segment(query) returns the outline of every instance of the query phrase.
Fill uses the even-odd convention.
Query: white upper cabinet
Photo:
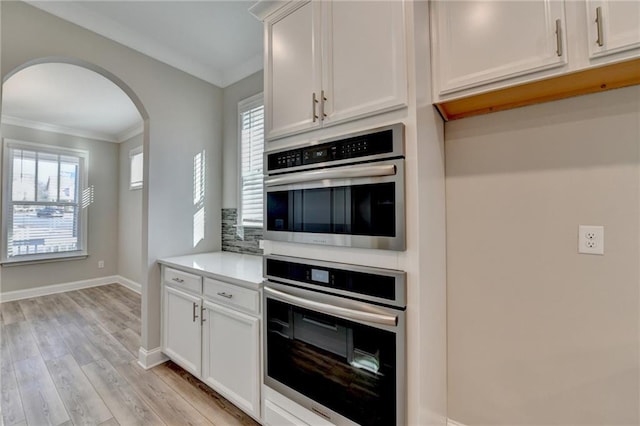
[[[432,43],[436,94],[443,96],[480,86],[563,66],[567,63],[565,32],[564,2],[556,0],[507,1],[486,0],[470,1],[439,1],[432,2]]]
[[[589,55],[590,59],[605,57],[611,55],[640,49],[640,0],[618,0],[614,1],[592,0],[586,0],[587,18],[589,45]],[[633,53],[637,56],[638,52]]]
[[[266,138],[273,138],[302,131],[320,126],[319,114],[321,89],[320,64],[320,43],[318,38],[320,9],[318,4],[309,1],[296,4],[294,8],[283,11],[266,24],[266,32],[265,37],[267,41],[265,84],[266,126]]]
[[[337,123],[362,116],[406,106],[407,90],[406,65],[403,6],[401,1],[356,2],[352,1],[324,2],[323,26],[324,24],[323,67],[324,114],[322,118],[325,125]]]
[[[407,104],[406,52],[404,20],[404,5],[402,1],[335,1],[312,0],[305,2],[292,2],[265,18],[266,57],[265,70],[266,138],[273,139],[402,107]]]

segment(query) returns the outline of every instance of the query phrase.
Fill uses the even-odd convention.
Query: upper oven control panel
[[[268,171],[288,171],[288,169],[309,168],[316,166],[335,165],[346,162],[373,160],[382,155],[386,158],[397,156],[403,156],[404,125],[400,123],[394,125],[346,136],[341,138],[302,147],[266,154],[266,162]]]

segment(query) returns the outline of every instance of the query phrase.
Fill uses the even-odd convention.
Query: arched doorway
[[[145,160],[142,168],[143,172],[143,176],[148,176],[148,155],[147,155],[149,144],[148,130],[149,126],[149,117],[147,112],[141,101],[129,86],[116,76],[107,70],[103,68],[87,62],[73,58],[53,57],[45,57],[25,63],[9,72],[3,79],[3,89],[7,83],[19,78],[22,73],[27,73],[35,71],[40,67],[45,67],[49,65],[54,65],[71,67],[78,72],[78,76],[82,75],[82,70],[87,74],[93,74],[98,77],[97,80],[104,79],[109,84],[113,86],[114,90],[120,91],[122,95],[126,97],[138,115],[139,124],[141,132],[139,136],[140,145],[142,149],[143,156]],[[49,284],[60,284],[66,282],[90,281],[99,278],[101,271],[94,271],[97,269],[110,269],[109,276],[121,276],[119,269],[114,273],[110,267],[109,263],[114,263],[113,259],[105,265],[103,260],[89,252],[85,260],[79,258],[68,264],[74,266],[67,268],[66,272],[60,272],[65,268],[60,265],[66,262],[27,264],[27,266],[17,268],[11,268],[11,273],[7,275],[0,268],[0,274],[4,275],[9,279],[4,279],[3,286],[10,286],[12,281],[16,281],[16,277],[19,277],[21,268],[31,268],[31,276],[35,273],[42,275],[43,279],[41,282],[32,282],[33,287],[38,287],[38,283],[43,286]],[[147,185],[143,185],[142,191],[139,191],[141,208],[139,210],[139,217],[136,219],[140,222],[139,242],[137,250],[138,254],[137,261],[140,272],[138,279],[131,280],[134,284],[138,284],[141,291],[144,291],[147,278],[147,233],[145,217],[148,203],[148,190]],[[14,133],[8,132],[3,132],[3,138],[17,139],[21,140],[30,139],[29,132],[15,132],[15,127],[22,127],[28,122],[32,124],[39,121],[34,116],[26,117],[23,114],[22,121],[13,121]],[[59,119],[62,111],[68,109],[64,102],[68,101],[73,102],[74,97],[70,97],[59,103],[56,114],[51,114]],[[35,206],[32,210],[24,210],[25,215],[33,215],[37,218],[39,210],[45,209],[38,204],[39,200],[33,199]],[[44,136],[51,128],[41,127],[36,130],[40,139],[35,141],[37,144],[47,140]],[[82,132],[76,132],[73,140],[99,138],[101,137],[93,137],[91,132],[85,132],[84,137]],[[63,129],[61,133],[69,133],[69,128],[74,127],[68,124],[58,124],[58,130]],[[7,112],[12,112],[15,118],[15,109],[11,110],[3,107],[0,111],[5,117]],[[54,208],[54,217],[62,213],[63,218],[70,212],[61,211]],[[92,162],[100,161],[100,153],[90,157]],[[5,97],[10,95],[10,91],[2,89],[2,99],[4,102]],[[29,85],[18,89],[26,96]],[[60,140],[60,136],[49,140],[50,144],[55,144]],[[91,227],[89,227],[85,233],[91,242]],[[74,218],[69,220],[70,223],[77,219],[75,215],[68,214]],[[27,243],[37,242],[35,238],[31,238]],[[56,88],[56,83],[52,81],[54,88],[61,89],[59,84]],[[102,189],[94,185],[96,193]],[[78,231],[70,230],[71,236]],[[78,267],[83,261],[85,266]],[[79,81],[86,81],[82,78],[78,78]],[[46,123],[46,120],[41,120],[40,123]],[[48,200],[47,202],[53,203],[56,201]],[[10,268],[2,268],[8,272]],[[87,272],[91,269],[94,274]],[[92,192],[90,196],[96,196]],[[86,200],[80,200],[77,202],[83,202]],[[64,208],[70,208],[67,204]],[[91,224],[91,218],[87,221]],[[144,300],[144,294],[142,294],[142,300]],[[35,247],[37,243],[30,246]],[[82,196],[87,196],[83,192]],[[46,217],[41,215],[41,219]],[[118,142],[127,142],[125,141],[115,141]],[[114,133],[123,133],[117,131]],[[95,278],[93,275],[99,275]],[[72,270],[76,270],[75,274]],[[93,135],[98,134],[94,132]]]

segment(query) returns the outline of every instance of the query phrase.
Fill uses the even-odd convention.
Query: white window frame
[[[139,155],[143,155],[142,160],[142,167],[144,167],[144,161],[143,146],[141,145],[134,148],[129,151],[129,190],[135,190],[142,189],[144,184],[144,177],[142,176],[140,181],[133,181],[132,171],[133,169],[133,162],[135,157]]]
[[[2,243],[0,264],[7,266],[13,264],[46,262],[60,260],[69,260],[75,258],[83,258],[88,256],[87,247],[87,223],[88,209],[83,200],[84,194],[88,187],[88,173],[89,155],[88,151],[10,139],[4,139],[3,147],[2,200]],[[13,225],[13,213],[10,208],[12,192],[13,163],[8,152],[13,149],[26,149],[49,154],[74,156],[80,158],[79,175],[78,182],[80,186],[78,190],[79,197],[78,204],[79,211],[77,228],[79,249],[72,251],[22,255],[8,258],[8,241],[9,227]]]
[[[237,209],[238,213],[237,218],[237,226],[251,228],[262,228],[265,226],[262,219],[260,223],[254,222],[245,222],[242,210],[243,200],[243,191],[242,184],[243,180],[242,171],[242,156],[243,152],[242,129],[242,113],[260,106],[264,106],[264,97],[262,92],[242,100],[238,104],[237,117],[238,151],[238,158],[237,165],[238,169],[237,178]],[[264,146],[264,135],[263,137],[263,148]],[[264,208],[264,197],[263,199],[263,210]]]

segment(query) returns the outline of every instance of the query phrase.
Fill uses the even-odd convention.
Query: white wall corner
[[[58,284],[37,287],[28,289],[5,292],[0,292],[0,302],[6,302],[42,296],[70,291],[87,288],[117,283],[119,282],[118,276],[107,276],[98,278]]]
[[[138,364],[146,370],[152,368],[169,360],[167,356],[163,354],[160,347],[148,350],[140,346],[138,357]]]
[[[467,426],[459,422],[457,422],[451,419],[447,419],[447,426]]]
[[[122,276],[118,275],[117,278],[117,283],[139,294],[141,294],[141,284],[138,283]]]

